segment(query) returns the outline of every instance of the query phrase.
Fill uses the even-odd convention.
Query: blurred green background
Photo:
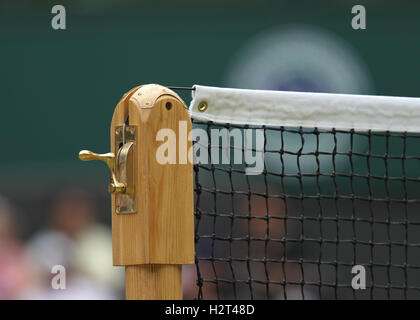
[[[79,1],[59,2],[67,8],[67,31],[56,31],[51,28],[51,8],[57,1],[2,1],[0,8],[0,56],[2,111],[1,137],[4,144],[0,165],[3,185],[23,187],[21,179],[33,177],[38,184],[49,180],[45,170],[60,176],[67,176],[70,170],[74,173],[81,173],[87,165],[78,161],[76,155],[79,148],[86,147],[99,151],[108,151],[108,128],[113,109],[122,94],[135,85],[152,82],[167,85],[223,85],[225,70],[237,52],[250,38],[267,29],[295,24],[324,28],[343,38],[356,50],[366,63],[374,79],[375,94],[411,96],[418,96],[419,54],[420,4],[413,1],[369,1],[367,5],[367,30],[355,31],[350,27],[352,1],[301,1],[299,5],[294,1]],[[96,166],[89,165],[88,173]]]
[[[96,196],[99,219],[109,224],[109,197],[106,190],[108,172],[103,165],[81,162],[77,157],[79,150],[86,148],[100,153],[109,151],[109,126],[114,107],[123,94],[136,85],[150,83],[179,86],[203,85],[252,87],[247,81],[234,81],[238,66],[249,69],[248,77],[253,78],[251,63],[243,63],[267,32],[281,32],[295,29],[308,31],[299,46],[305,47],[305,39],[311,40],[311,31],[317,33],[341,49],[335,51],[339,60],[341,50],[351,49],[352,61],[344,71],[355,65],[363,71],[352,79],[360,78],[361,88],[317,86],[316,90],[419,97],[420,51],[420,2],[412,1],[266,1],[205,1],[80,1],[15,1],[3,0],[0,4],[0,72],[1,116],[0,137],[2,144],[0,162],[0,193],[10,199],[16,208],[21,234],[25,239],[44,225],[50,203],[56,193],[67,188],[81,188]],[[351,7],[356,4],[364,4],[367,11],[367,30],[353,30],[351,26]],[[67,13],[67,30],[53,30],[51,26],[51,8],[57,4],[65,5]],[[311,91],[312,85],[302,85],[298,84],[268,86],[267,89],[298,89]],[[314,61],[297,61],[311,65],[323,57],[314,56]],[[189,94],[182,93],[183,98],[189,103]],[[274,60],[277,50],[274,46],[272,53]],[[266,87],[263,80],[257,87]]]
[[[86,148],[99,152],[107,152],[109,148],[109,135],[108,130],[113,109],[121,96],[132,87],[146,83],[185,86],[196,84],[220,86],[228,85],[226,71],[249,40],[268,30],[286,28],[291,25],[322,29],[347,43],[363,62],[371,78],[371,87],[365,93],[385,95],[419,96],[418,79],[420,72],[419,55],[420,3],[412,1],[358,1],[367,9],[367,30],[354,31],[350,26],[353,1],[175,1],[61,1],[67,12],[67,30],[59,31],[51,29],[51,8],[57,1],[2,1],[0,5],[0,26],[1,118],[0,135],[3,145],[0,160],[0,192],[20,201],[29,197],[40,199],[39,195],[64,186],[81,186],[95,190],[101,194],[106,192],[107,172],[102,165],[80,162],[77,157],[78,150]]]

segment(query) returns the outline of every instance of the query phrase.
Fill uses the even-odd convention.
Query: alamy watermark
[[[353,266],[351,271],[354,275],[351,282],[352,288],[355,290],[362,290],[366,289],[366,270],[364,266],[360,265],[357,265]]]
[[[51,274],[55,274],[54,275],[51,281],[51,285],[52,289],[57,290],[65,290],[66,288],[66,270],[64,266],[60,265],[54,265],[51,270]]]
[[[245,173],[248,175],[257,175],[262,173],[264,169],[264,144],[265,138],[263,129],[243,129],[235,128],[231,129],[223,128],[213,128],[209,130],[205,130],[200,128],[194,128],[189,132],[187,132],[187,121],[179,121],[178,136],[174,130],[167,128],[161,129],[157,132],[156,141],[162,142],[158,147],[156,153],[156,159],[159,164],[185,164],[188,162],[194,164],[226,164],[245,165]],[[189,140],[195,142],[188,151],[187,148]]]
[[[366,28],[366,10],[364,6],[362,5],[356,5],[352,7],[351,13],[354,14],[354,15],[351,21],[351,25],[354,30],[365,30]]]
[[[51,21],[51,25],[54,30],[66,30],[66,10],[64,6],[62,5],[54,5],[51,10],[51,14],[55,14],[52,19]]]

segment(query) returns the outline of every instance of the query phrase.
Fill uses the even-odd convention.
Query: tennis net
[[[195,230],[197,285],[197,299],[395,299],[420,298],[420,99],[405,98],[229,89],[196,86],[190,108],[194,128]]]

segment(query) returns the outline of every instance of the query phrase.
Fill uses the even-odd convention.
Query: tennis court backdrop
[[[263,2],[257,10],[251,1],[224,3],[222,7],[209,0],[199,4],[187,1],[174,4],[168,1],[137,4],[129,1],[111,2],[109,8],[95,1],[65,2],[68,13],[68,30],[58,33],[50,28],[52,2],[28,1],[21,5],[11,1],[2,1],[0,15],[2,117],[1,136],[8,146],[8,152],[0,160],[0,192],[17,207],[18,232],[16,236],[24,247],[31,246],[34,237],[50,224],[48,213],[56,194],[70,187],[84,190],[92,196],[97,207],[97,220],[109,226],[111,218],[108,195],[103,190],[109,179],[100,166],[82,164],[74,155],[83,147],[104,151],[109,150],[109,120],[120,93],[140,83],[159,83],[167,85],[190,85],[196,83],[214,86],[369,94],[418,97],[419,45],[416,39],[420,25],[416,15],[420,4],[394,2],[368,4],[368,28],[360,33],[350,28],[350,10],[345,2],[316,5],[283,1]],[[266,150],[264,171],[258,176],[243,175],[244,167],[202,164],[195,165],[194,195],[198,269],[193,270],[192,298],[256,298],[289,299],[418,297],[416,239],[417,185],[417,133],[393,132],[347,132],[289,126],[264,127],[258,125],[249,127],[262,130]],[[292,38],[314,42],[332,38],[346,53],[347,69],[362,70],[363,77],[346,87],[327,87],[323,75],[335,75],[330,65],[319,74],[302,74],[288,86],[281,82],[291,74],[273,77],[269,74],[252,83],[238,71],[238,65],[257,66],[260,60],[247,60],[251,51],[272,43],[278,33],[284,44]],[[356,260],[363,265],[371,265],[376,272],[373,280],[371,270],[367,268],[367,290],[351,290],[351,267]],[[209,131],[223,128],[245,130],[242,124],[222,124],[193,119],[193,127]],[[323,59],[289,55],[289,60],[282,56],[282,66],[300,62],[309,68]],[[264,213],[267,206],[273,213],[268,231]],[[191,93],[177,92],[188,105]],[[131,42],[131,50],[120,50],[121,43]],[[272,240],[266,242],[267,231]]]

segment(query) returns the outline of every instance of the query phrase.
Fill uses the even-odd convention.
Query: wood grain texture
[[[150,265],[126,266],[126,300],[178,300],[182,299],[182,265],[164,265],[154,264]]]
[[[117,153],[115,145],[115,128],[118,126],[122,126],[128,113],[128,105],[130,97],[142,86],[139,86],[130,90],[124,95],[115,108],[111,124],[110,134],[111,140],[111,152],[115,154]],[[120,215],[116,215],[116,206],[115,195],[111,195],[112,217],[112,240],[113,262],[114,265],[120,265],[121,257],[121,251],[124,243],[121,238],[120,234],[126,230],[121,230]],[[135,220],[134,214],[125,215],[124,221],[127,229],[130,225],[130,222]],[[130,241],[136,241],[140,247],[141,244],[145,245],[145,239],[143,234],[139,234],[136,239],[127,240]],[[137,144],[134,147],[134,153],[137,153]],[[135,173],[138,172],[136,165],[135,167]],[[135,230],[132,230],[131,234],[135,234]],[[135,200],[138,201],[138,196]]]
[[[156,142],[156,135],[160,129],[172,129],[179,138],[179,121],[185,121],[188,133],[191,129],[191,121],[184,103],[173,91],[158,85],[146,85],[134,89],[127,93],[116,107],[111,126],[111,150],[115,152],[113,133],[116,126],[122,125],[128,112],[131,126],[136,126],[137,141],[134,147],[135,163],[134,169],[136,173],[135,181],[137,210],[136,214],[119,215],[115,214],[115,195],[112,196],[112,216],[113,264],[128,266],[146,264],[194,264],[194,229],[193,206],[193,171],[192,164],[188,162],[183,164],[159,164],[156,159],[156,151],[161,142]],[[177,158],[187,156],[180,153],[177,145]],[[187,141],[187,151],[191,146],[191,141]],[[170,109],[166,108],[168,103],[172,105]]]

